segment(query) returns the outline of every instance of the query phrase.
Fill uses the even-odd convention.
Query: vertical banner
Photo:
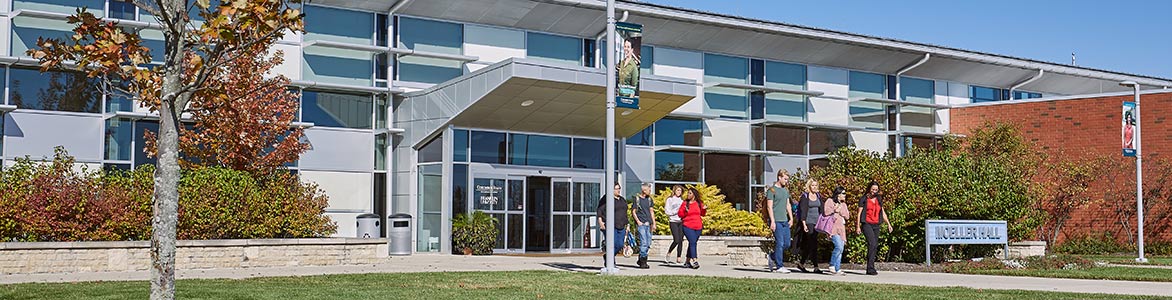
[[[620,58],[616,63],[616,106],[622,108],[639,109],[639,86],[640,82],[642,25],[622,22],[616,22],[616,57]]]
[[[1124,102],[1122,113],[1122,141],[1123,155],[1127,157],[1136,157],[1135,140],[1135,132],[1137,128],[1135,110],[1136,107],[1135,102]]]

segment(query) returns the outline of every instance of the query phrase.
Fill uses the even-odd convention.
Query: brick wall
[[[271,240],[225,240],[179,241],[176,257],[176,268],[183,269],[251,268],[260,267],[349,265],[377,263],[388,255],[386,239],[275,239]],[[147,271],[150,266],[149,242],[54,242],[32,243],[0,243],[0,274]]]
[[[1121,122],[1122,102],[1134,100],[1133,94],[1117,96],[1080,98],[1076,99],[1026,102],[956,108],[950,110],[950,125],[954,133],[965,134],[987,122],[1007,122],[1018,124],[1025,138],[1036,143],[1049,154],[1069,158],[1110,157],[1118,163],[1125,166],[1120,174],[1111,175],[1130,180],[1134,178],[1134,159],[1122,157],[1121,144]],[[1146,162],[1172,159],[1172,124],[1167,119],[1172,113],[1172,92],[1143,94],[1141,98],[1142,145]],[[1075,213],[1067,224],[1059,241],[1073,234],[1111,232],[1123,242],[1134,232],[1135,221],[1133,216],[1125,226],[1116,213],[1111,212],[1119,203],[1106,203],[1100,199],[1089,207]],[[1166,220],[1153,220],[1152,216],[1162,213],[1167,216],[1168,204],[1161,204],[1149,211],[1145,227],[1147,240],[1172,241],[1172,230]],[[1145,164],[1145,178],[1155,178],[1153,164]],[[1134,208],[1134,197],[1127,204]],[[1100,184],[1108,184],[1111,180],[1104,180]],[[1144,185],[1149,190],[1154,186]]]

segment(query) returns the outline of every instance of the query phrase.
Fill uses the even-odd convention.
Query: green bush
[[[1082,255],[1103,255],[1120,253],[1133,251],[1133,248],[1123,244],[1118,241],[1111,232],[1101,232],[1099,233],[1074,235],[1066,239],[1060,244],[1053,249],[1055,253]]]
[[[75,160],[60,148],[51,162],[35,162],[26,158],[18,159],[16,164],[0,171],[0,241],[32,242],[45,241],[112,241],[149,239],[152,210],[153,178],[154,168],[147,164],[132,171],[97,172],[75,167]],[[253,176],[248,173],[220,168],[184,170],[180,183],[180,205],[178,235],[179,239],[224,239],[321,237],[333,234],[337,227],[323,213],[329,202],[325,194],[313,184],[303,183],[294,175],[287,173]]]
[[[475,211],[470,216],[466,214],[458,214],[453,218],[452,231],[453,254],[463,254],[463,250],[467,248],[471,249],[473,255],[490,255],[495,245],[498,233],[497,228],[497,220],[489,215],[481,211]]]
[[[1160,256],[1172,256],[1172,242],[1166,241],[1157,241],[1145,243],[1145,255]]]

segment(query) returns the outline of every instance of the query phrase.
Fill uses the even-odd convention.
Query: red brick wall
[[[1009,122],[1017,124],[1026,138],[1036,143],[1047,153],[1067,158],[1110,157],[1127,166],[1121,173],[1113,175],[1130,180],[1134,178],[1134,159],[1121,157],[1121,120],[1122,102],[1134,100],[1132,95],[1101,97],[967,107],[950,109],[950,125],[953,133],[968,134],[974,128],[989,122]],[[1172,158],[1172,124],[1167,119],[1172,113],[1172,92],[1142,95],[1141,117],[1142,141],[1145,162]],[[1113,210],[1121,205],[1116,203],[1104,203],[1100,198],[1087,208],[1076,212],[1063,230],[1064,236],[1083,233],[1111,232],[1123,241],[1127,240],[1130,232],[1134,232],[1134,216],[1125,228]],[[1149,212],[1145,228],[1148,241],[1155,240],[1172,241],[1172,229],[1168,218],[1153,220],[1152,216],[1168,211],[1168,204],[1163,204]],[[1158,176],[1150,163],[1144,165],[1145,179]],[[1151,182],[1146,180],[1145,189],[1152,189]],[[1134,196],[1126,203],[1134,207]]]

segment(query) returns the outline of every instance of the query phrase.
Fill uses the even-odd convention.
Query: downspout
[[[895,75],[895,95],[896,101],[901,101],[902,96],[901,85],[901,79],[902,75],[918,67],[927,62],[930,58],[930,53],[925,53],[923,57],[920,60],[897,71]],[[895,130],[897,134],[896,145],[896,156],[903,156],[905,151],[903,142],[899,133],[902,126],[901,109],[901,105],[895,105],[895,116],[896,118],[894,131]]]
[[[1013,92],[1017,89],[1023,86],[1039,79],[1044,75],[1044,69],[1039,69],[1036,75],[1009,88],[1010,100],[1017,100]]]

